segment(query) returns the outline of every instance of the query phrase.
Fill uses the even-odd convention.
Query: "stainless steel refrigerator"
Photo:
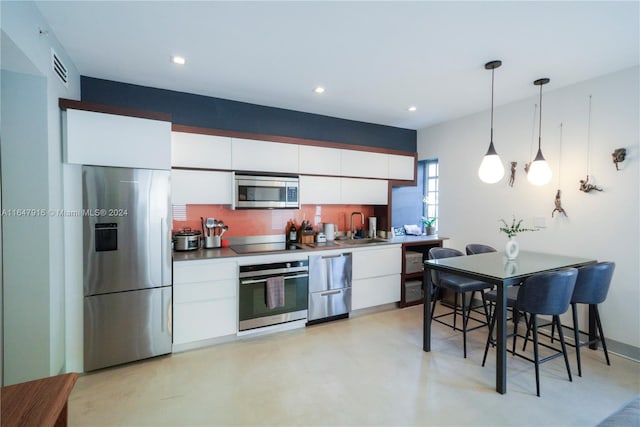
[[[83,236],[84,270],[83,275],[84,297],[84,370],[88,371],[160,355],[171,352],[172,336],[172,303],[170,185],[170,171],[90,166],[83,166],[82,174],[83,210]]]

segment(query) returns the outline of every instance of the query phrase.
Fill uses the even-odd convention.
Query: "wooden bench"
[[[67,408],[68,398],[78,377],[78,373],[70,373],[7,386],[1,388],[0,409],[1,427],[26,426],[67,426]]]

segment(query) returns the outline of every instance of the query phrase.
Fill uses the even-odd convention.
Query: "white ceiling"
[[[504,62],[495,75],[496,106],[538,94],[538,88],[531,83],[542,76],[551,78],[547,91],[639,64],[639,1],[527,2],[445,2],[425,1],[403,2],[328,2],[104,1],[37,1],[37,5],[82,75],[399,127],[417,129],[489,108],[491,72],[484,69],[484,63],[498,58]],[[169,62],[171,54],[185,55],[188,64],[181,67]],[[320,96],[311,90],[318,84],[327,88]],[[418,108],[414,113],[406,110],[411,104]]]

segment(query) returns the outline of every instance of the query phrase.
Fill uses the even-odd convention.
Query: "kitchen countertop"
[[[441,237],[436,235],[424,236],[399,236],[384,240],[374,244],[340,244],[335,246],[321,247],[313,247],[303,244],[298,244],[304,248],[291,252],[293,253],[308,252],[312,252],[335,249],[342,249],[371,247],[395,244],[412,245],[427,243],[432,242],[437,242],[448,239],[447,237]],[[235,257],[260,255],[259,253],[243,254],[238,254],[230,248],[218,248],[214,249],[201,249],[189,251],[173,251],[173,261],[205,260],[208,259],[219,259]],[[287,250],[273,252],[266,252],[263,254],[280,254],[287,253]]]

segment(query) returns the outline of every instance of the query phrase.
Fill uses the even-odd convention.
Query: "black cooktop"
[[[255,253],[274,252],[290,251],[304,249],[296,244],[291,244],[284,242],[274,242],[272,243],[260,243],[240,245],[236,245],[229,247],[235,252],[241,254]]]

